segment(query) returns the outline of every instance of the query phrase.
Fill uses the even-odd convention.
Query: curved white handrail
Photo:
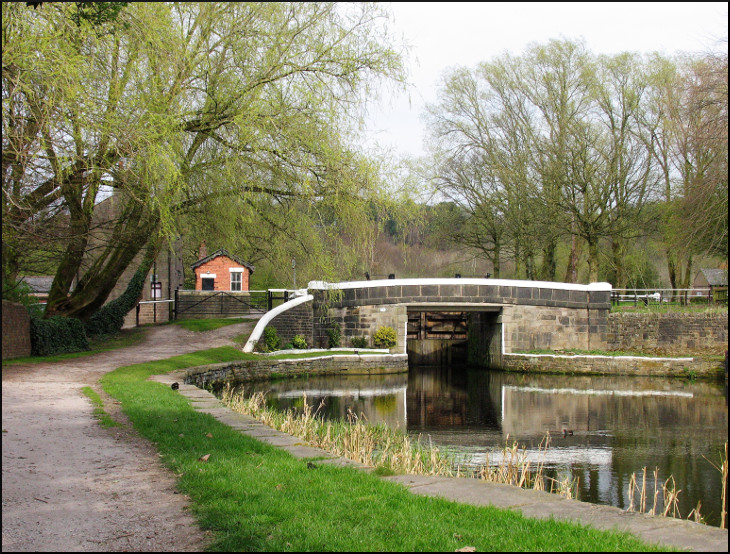
[[[256,344],[260,338],[266,325],[276,316],[288,310],[313,299],[313,295],[307,295],[301,296],[284,303],[269,311],[261,317],[250,336],[243,349],[243,352],[252,352]]]

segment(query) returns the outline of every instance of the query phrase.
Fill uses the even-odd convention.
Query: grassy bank
[[[646,546],[628,534],[598,531],[563,522],[531,520],[511,511],[458,504],[439,499],[411,495],[405,488],[356,470],[296,459],[285,452],[243,435],[220,423],[209,415],[196,412],[184,397],[164,385],[145,380],[151,375],[188,367],[240,359],[241,352],[233,348],[219,348],[156,362],[120,368],[102,378],[102,385],[109,394],[121,401],[125,412],[141,435],[156,444],[163,461],[178,477],[178,488],[192,498],[192,509],[202,528],[211,531],[211,551],[450,551],[472,546],[478,551],[625,551],[647,550]]]

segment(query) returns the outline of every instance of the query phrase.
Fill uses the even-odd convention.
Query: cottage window
[[[242,291],[242,271],[235,271],[231,270],[230,275],[230,290],[234,292],[238,292]]]

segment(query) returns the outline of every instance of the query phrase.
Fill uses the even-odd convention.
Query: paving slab
[[[593,504],[564,498],[552,493],[522,489],[513,486],[486,482],[477,479],[406,475],[383,477],[389,481],[404,485],[413,493],[428,496],[439,497],[459,502],[482,506],[488,505],[520,511],[524,516],[541,519],[551,518],[576,522],[599,529],[629,532],[648,542],[694,551],[728,552],[728,531],[690,521],[625,511],[615,507]]]

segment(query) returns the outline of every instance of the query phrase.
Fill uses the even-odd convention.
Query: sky
[[[588,50],[595,54],[614,54],[626,51],[643,53],[658,52],[668,55],[680,52],[697,53],[720,49],[727,51],[727,42],[718,45],[718,40],[727,37],[728,6],[727,2],[580,2],[508,2],[391,2],[392,32],[410,46],[407,65],[409,70],[411,86],[407,92],[396,96],[385,93],[381,101],[370,107],[367,123],[367,146],[391,150],[395,156],[424,156],[423,142],[425,127],[421,119],[426,104],[437,101],[438,82],[448,68],[460,66],[473,67],[479,62],[492,59],[506,52],[520,56],[530,43],[545,43],[551,39],[585,40]]]

